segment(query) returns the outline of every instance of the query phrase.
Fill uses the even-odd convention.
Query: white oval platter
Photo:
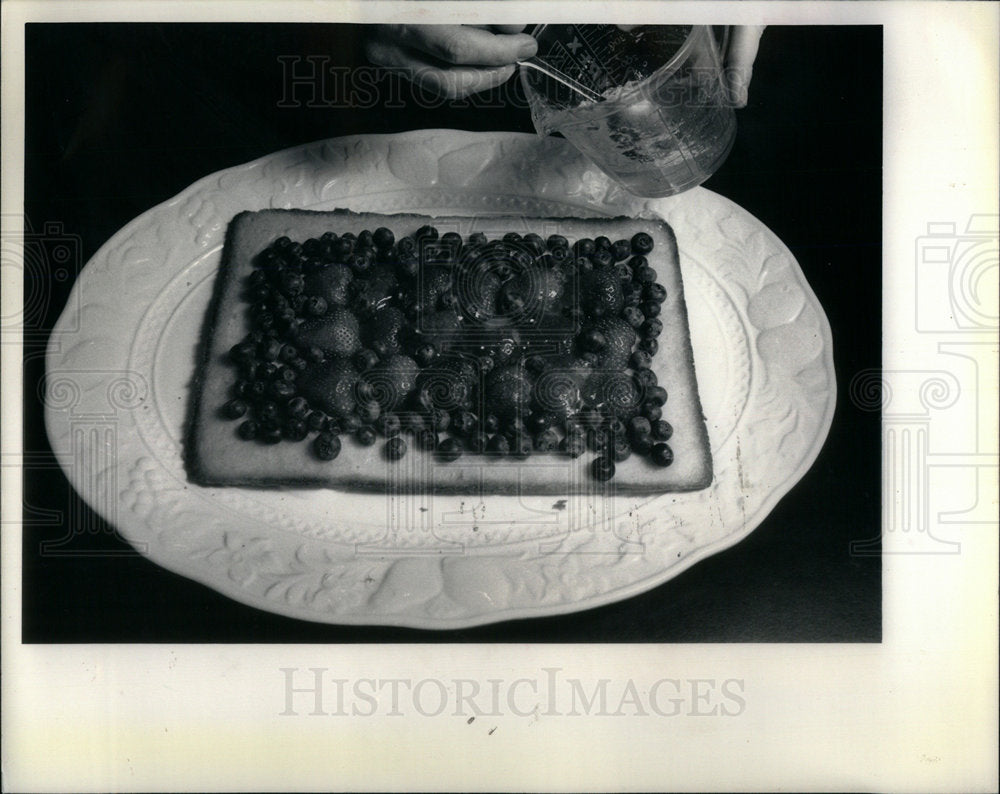
[[[128,224],[101,248],[83,271],[49,342],[44,400],[48,435],[70,481],[85,501],[152,561],[250,605],[292,617],[338,624],[377,624],[442,629],[581,610],[644,592],[748,535],[813,464],[830,428],[836,391],[830,325],[792,254],[762,223],[728,200],[701,187],[669,199],[641,199],[624,192],[563,141],[523,134],[422,130],[404,134],[345,137],[303,145],[207,177]],[[638,497],[616,494],[613,487],[568,497],[345,493],[331,490],[205,488],[189,483],[183,463],[182,439],[196,350],[230,218],[239,212],[270,207],[445,214],[515,214],[527,217],[658,216],[671,223],[678,237],[698,379],[713,452],[715,481],[701,492]]]

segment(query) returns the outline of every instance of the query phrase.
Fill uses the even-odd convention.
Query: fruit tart
[[[186,440],[186,461],[192,481],[205,485],[313,487],[383,490],[387,487],[448,492],[565,494],[610,487],[636,493],[698,490],[712,482],[712,461],[697,386],[675,236],[660,220],[386,215],[346,211],[266,210],[239,214],[229,225],[220,269],[202,337]]]

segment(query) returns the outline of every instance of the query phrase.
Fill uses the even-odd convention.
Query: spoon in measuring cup
[[[564,85],[593,103],[602,101],[604,97],[541,60],[536,56],[518,61],[518,65],[529,67]]]

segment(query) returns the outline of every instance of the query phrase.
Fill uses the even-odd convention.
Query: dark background
[[[854,373],[881,365],[881,249],[882,33],[879,27],[771,27],[763,36],[746,109],[738,112],[739,133],[732,155],[705,186],[737,202],[770,227],[793,251],[831,321],[839,398],[830,437],[813,468],[748,538],[641,596],[574,614],[444,632],[375,627],[339,627],[293,620],[241,605],[203,586],[161,569],[132,551],[75,496],[47,446],[38,396],[47,331],[60,315],[77,271],[125,223],[208,174],[296,144],[333,136],[435,127],[533,132],[516,80],[474,104],[421,106],[409,85],[388,76],[378,90],[393,88],[401,107],[348,108],[334,83],[308,108],[308,89],[297,88],[298,108],[278,106],[288,89],[280,56],[329,56],[326,67],[363,63],[359,27],[345,25],[31,24],[26,29],[25,228],[38,265],[25,268],[25,294],[35,296],[25,315],[25,417],[23,633],[24,642],[339,642],[343,641],[806,642],[880,641],[881,637],[881,562],[877,554],[880,523],[880,419],[850,402],[848,388]],[[52,253],[60,241],[69,241],[73,256],[61,273]],[[851,554],[850,543],[866,541],[868,554]]]

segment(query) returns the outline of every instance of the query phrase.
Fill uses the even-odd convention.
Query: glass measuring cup
[[[601,98],[595,101],[552,79],[537,69],[521,69],[521,76],[537,131],[543,134],[558,132],[631,193],[647,197],[670,196],[700,184],[715,172],[729,154],[736,132],[735,116],[723,80],[720,49],[710,26],[638,26],[626,31],[614,25],[539,25],[531,32],[539,43],[537,60],[564,74]]]

